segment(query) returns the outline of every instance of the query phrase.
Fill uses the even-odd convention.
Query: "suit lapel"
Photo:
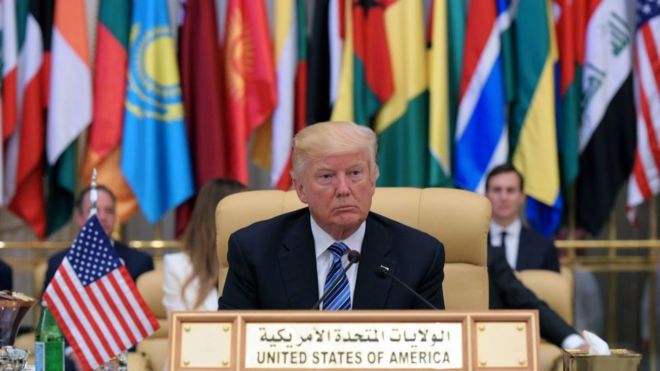
[[[353,296],[353,309],[384,309],[391,284],[391,278],[382,279],[375,274],[375,269],[381,265],[389,267],[391,272],[396,274],[396,261],[388,257],[389,252],[391,248],[389,241],[387,229],[378,223],[374,223],[371,213],[367,219],[366,230],[361,252],[361,257],[358,270],[355,292]]]
[[[309,212],[304,212],[301,217],[292,223],[291,227],[285,236],[279,254],[279,262],[286,292],[285,294],[288,301],[288,308],[293,309],[310,309],[319,298],[318,291],[318,283],[316,267],[316,261],[313,237],[311,231]]]
[[[518,252],[516,262],[515,270],[519,270],[524,269],[530,265],[529,260],[531,257],[531,251],[527,251],[531,248],[529,241],[528,242],[529,236],[527,232],[525,227],[521,227],[519,242],[518,247]]]

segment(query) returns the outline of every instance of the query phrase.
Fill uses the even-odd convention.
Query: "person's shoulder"
[[[4,261],[5,260],[0,259],[0,271],[7,272],[11,272],[11,270],[12,270],[10,265]]]
[[[182,251],[170,253],[163,255],[163,263],[165,267],[170,266],[177,266],[183,264],[189,264],[190,260],[188,256],[185,252]]]
[[[65,249],[60,251],[59,251],[52,255],[48,258],[48,265],[49,267],[55,265],[55,266],[59,266],[59,265],[65,256],[68,250],[69,249]]]
[[[537,243],[554,244],[553,240],[550,238],[538,232],[532,228],[524,225],[521,228],[521,234],[526,234],[529,238]]]
[[[371,223],[378,225],[386,229],[390,236],[394,237],[399,236],[406,239],[414,239],[417,241],[426,241],[436,243],[441,243],[438,239],[428,233],[416,228],[412,227],[380,214],[374,212],[370,212],[367,221],[367,227]]]
[[[281,214],[271,218],[255,222],[234,232],[237,236],[267,233],[279,230],[282,230],[293,223],[299,221],[307,216],[309,218],[309,212],[307,208],[302,208],[294,211]]]
[[[144,264],[153,266],[153,259],[152,255],[147,252],[140,250],[136,248],[130,247],[123,243],[115,240],[115,247],[117,254],[127,262],[135,263],[140,262]]]

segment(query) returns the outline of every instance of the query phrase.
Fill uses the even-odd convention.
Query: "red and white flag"
[[[110,240],[104,231],[96,215],[92,215],[84,225],[44,293],[44,299],[69,343],[86,370],[94,369],[113,358],[117,354],[128,349],[158,329],[159,324],[139,293],[126,268],[119,258]]]
[[[660,190],[660,115],[660,71],[657,67],[660,63],[660,5],[653,1],[639,0],[637,4],[638,19],[634,61],[635,77],[637,124],[637,146],[633,168],[629,181],[627,203],[628,217],[631,222],[635,223],[635,207],[657,194]]]

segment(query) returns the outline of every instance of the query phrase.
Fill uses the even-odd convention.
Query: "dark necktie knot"
[[[501,233],[500,246],[501,248],[505,248],[506,246],[506,241],[507,231],[505,230],[504,229]]]

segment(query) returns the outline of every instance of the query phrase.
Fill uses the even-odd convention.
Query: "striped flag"
[[[81,174],[82,184],[89,184],[93,167],[97,169],[97,182],[108,187],[116,197],[116,212],[121,223],[127,221],[138,209],[137,202],[120,169],[121,148],[124,113],[124,102],[126,87],[131,4],[130,0],[114,0],[112,1],[101,1],[99,5],[99,17],[97,28],[93,89],[93,120],[89,128],[87,148]]]
[[[92,215],[82,228],[46,289],[43,297],[70,345],[85,369],[95,369],[121,352],[126,350],[151,334],[160,327],[158,322],[140,295],[134,282],[116,252],[109,238],[105,233],[96,215]]]
[[[353,20],[351,4],[351,0],[338,0],[343,5],[339,18],[343,17],[344,33],[344,39],[340,67],[339,79],[337,83],[336,98],[332,109],[331,120],[336,121],[340,120],[355,121],[354,108],[354,64]]]
[[[386,24],[385,13],[396,0],[383,0],[379,1],[365,0],[359,0],[351,3],[352,10],[354,59],[353,69],[354,85],[354,97],[355,103],[354,108],[355,122],[361,125],[368,125],[373,117],[391,96],[394,92],[395,86],[393,73],[390,32]]]
[[[310,46],[308,56],[307,81],[315,81],[307,87],[306,107],[307,125],[329,120],[331,116],[333,107],[336,99],[341,68],[343,39],[343,28],[341,20],[344,16],[342,12],[346,4],[345,0],[320,0],[315,3],[312,24]]]
[[[290,158],[293,135],[306,125],[305,98],[307,84],[306,57],[307,46],[306,29],[306,17],[305,2],[300,0],[290,1],[278,1],[275,6],[275,55],[277,74],[278,103],[273,114],[272,122],[270,183],[272,187],[285,190],[291,186],[290,172],[291,162]]]
[[[266,9],[263,1],[250,2],[235,0],[227,0],[224,41],[225,94],[227,114],[226,131],[227,158],[230,177],[246,184],[248,183],[247,149],[248,141],[254,130],[265,122],[271,115],[277,103],[277,91],[272,48]]]
[[[55,22],[52,37],[52,46],[51,50],[52,58],[47,131],[47,156],[50,165],[55,164],[59,157],[74,141],[90,123],[92,119],[92,89],[90,63],[88,47],[85,9],[83,0],[56,1],[55,14]]]
[[[660,63],[660,6],[656,1],[644,0],[637,0],[637,27],[634,60],[636,100],[637,124],[637,148],[635,154],[635,160],[629,182],[627,200],[628,216],[632,223],[635,219],[635,207],[657,194],[660,190],[660,71],[658,67]]]
[[[587,10],[588,19],[586,33],[585,59],[582,80],[582,120],[579,139],[580,157],[580,170],[576,184],[576,218],[577,226],[583,228],[592,235],[597,235],[608,220],[619,190],[630,175],[632,170],[636,142],[635,119],[632,74],[632,66],[633,16],[627,0],[600,0]]]
[[[503,77],[503,66],[500,36],[502,31],[508,28],[511,22],[508,9],[492,1],[471,1],[469,7],[464,52],[464,58],[460,90],[460,98],[455,137],[454,178],[457,186],[467,190],[483,192],[485,187],[485,177],[493,167],[506,161],[508,152],[508,142],[505,115],[505,89]]]
[[[580,16],[584,14],[586,3],[582,1],[564,0],[555,0],[554,6],[556,11],[555,27],[559,54],[557,81],[558,79],[558,102],[559,108],[557,137],[562,189],[565,198],[569,192],[577,176],[579,160],[578,139],[580,112],[580,92],[581,73],[580,58],[583,58],[585,20]]]
[[[380,176],[377,183],[381,186],[411,186],[422,187],[426,184],[429,154],[428,141],[428,91],[427,66],[423,9],[423,3],[412,1],[397,1],[389,4],[385,10],[385,23],[393,76],[394,90],[390,98],[382,107],[377,114],[374,128],[379,138],[379,160]]]
[[[432,2],[432,8],[429,25],[430,33],[430,49],[428,53],[430,114],[429,115],[429,135],[428,142],[430,157],[427,184],[431,186],[451,186],[451,137],[450,123],[448,74],[449,76],[448,32],[447,2],[442,0]]]
[[[2,79],[2,132],[2,141],[6,141],[15,130],[17,123],[17,111],[18,107],[17,98],[17,82],[18,40],[16,18],[16,1],[4,1],[2,4],[2,70],[3,74]]]
[[[15,177],[16,161],[16,145],[14,145],[14,153],[11,157],[11,162],[6,164],[4,160],[5,158],[6,145],[10,138],[14,137],[17,123],[18,106],[17,99],[17,72],[18,46],[15,1],[4,1],[1,6],[2,36],[2,101],[0,127],[0,206],[4,205],[13,195]],[[5,182],[10,183],[5,186]],[[5,195],[5,190],[9,191]]]
[[[47,214],[47,235],[56,231],[69,221],[72,214],[75,195],[77,154],[76,139],[87,127],[92,119],[92,91],[90,61],[88,47],[85,5],[83,0],[57,1],[55,7],[55,20],[52,34],[50,84],[48,115],[46,138],[46,149],[49,166],[47,170],[48,185],[46,210]]]
[[[19,29],[19,51],[17,83],[18,87],[19,119],[17,124],[15,141],[8,144],[16,146],[15,192],[9,204],[9,209],[27,223],[39,238],[44,238],[46,231],[46,222],[43,187],[45,134],[44,111],[46,106],[45,97],[47,93],[46,79],[50,60],[50,38],[52,27],[53,1],[29,0],[25,6],[17,8]]]
[[[527,218],[531,226],[547,235],[551,235],[558,227],[561,217],[561,202],[555,114],[555,85],[554,72],[557,53],[553,19],[549,1],[523,1],[518,3],[517,16],[513,24],[516,35],[515,101],[512,107],[510,133],[513,165],[524,177],[525,192],[528,196],[527,201]]]

